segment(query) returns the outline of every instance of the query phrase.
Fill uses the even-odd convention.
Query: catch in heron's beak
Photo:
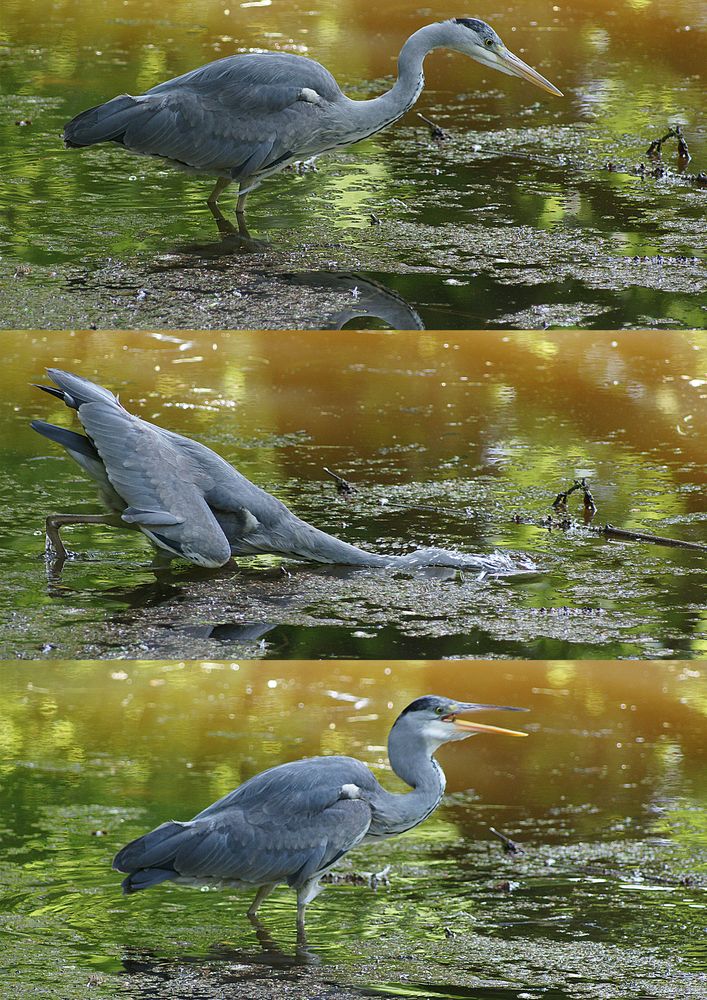
[[[452,724],[456,729],[471,732],[491,733],[502,734],[519,737],[525,737],[529,735],[528,733],[480,723],[473,722],[463,719],[457,718],[458,714],[485,709],[504,709],[518,711],[523,711],[525,709],[518,709],[507,706],[476,705],[470,706],[460,705],[458,711],[454,711],[443,717],[443,721]]]
[[[497,69],[510,75],[522,78],[544,90],[556,96],[563,97],[563,93],[539,73],[507,49],[503,48],[497,49],[490,53],[496,58],[491,64]]]

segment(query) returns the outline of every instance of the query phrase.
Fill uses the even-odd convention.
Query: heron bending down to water
[[[497,33],[481,19],[463,17],[427,25],[409,36],[398,57],[398,78],[390,91],[372,100],[351,100],[343,94],[332,75],[316,61],[288,53],[249,53],[226,57],[155,86],[141,96],[122,95],[78,115],[65,126],[64,139],[67,147],[85,147],[112,140],[134,153],[159,157],[184,170],[218,177],[208,201],[214,211],[220,194],[233,182],[239,183],[238,222],[243,223],[246,195],[266,177],[292,163],[359,142],[398,120],[414,105],[424,87],[423,62],[433,49],[444,48],[464,53],[489,68],[524,79],[559,97],[562,92],[506,48]]]
[[[366,765],[352,757],[338,756],[317,757],[283,764],[258,774],[186,822],[168,821],[127,845],[114,857],[113,868],[128,875],[121,885],[127,895],[167,881],[197,885],[223,885],[258,891],[247,914],[254,916],[263,900],[280,884],[285,883],[297,892],[297,921],[299,937],[304,937],[305,906],[321,892],[320,880],[340,858],[357,845],[391,837],[418,826],[438,807],[445,789],[445,775],[433,755],[442,744],[485,732],[522,736],[529,734],[464,720],[457,716],[483,710],[524,710],[505,706],[455,702],[432,694],[413,701],[398,717],[389,734],[388,755],[393,770],[413,791],[401,794],[386,792]]]
[[[40,434],[60,444],[96,483],[108,515],[50,515],[46,522],[48,550],[61,562],[67,554],[58,532],[65,524],[90,524],[127,525],[142,531],[157,549],[200,566],[214,568],[225,565],[233,555],[275,554],[324,563],[416,569],[420,566],[442,566],[511,574],[520,568],[506,554],[468,555],[430,547],[402,556],[371,553],[333,537],[297,517],[282,502],[256,486],[208,447],[131,415],[110,391],[77,375],[56,369],[47,369],[56,386],[37,386],[75,409],[87,436],[36,419],[31,426]]]

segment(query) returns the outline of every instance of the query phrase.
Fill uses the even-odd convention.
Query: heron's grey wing
[[[214,816],[236,805],[240,808],[256,808],[275,817],[283,810],[292,806],[301,811],[322,808],[336,797],[344,786],[355,786],[369,800],[375,795],[380,787],[369,768],[355,757],[333,756],[311,758],[279,765],[258,774],[200,812],[194,820]]]
[[[341,93],[331,75],[315,61],[283,53],[255,53],[228,57],[161,84],[139,97],[124,95],[78,116],[64,130],[68,144],[83,146],[113,138],[135,152],[164,157],[201,171],[242,179],[272,169],[294,157],[303,140],[316,132],[317,108]]]
[[[223,94],[225,103],[232,108],[254,113],[263,108],[263,97],[258,88],[273,88],[271,97],[267,99],[266,110],[276,110],[278,106],[277,89],[286,94],[288,90],[295,92],[304,88],[314,90],[327,100],[335,100],[341,93],[334,77],[319,63],[309,58],[290,53],[265,52],[239,54],[214,61],[157,85],[146,92],[147,96],[188,89],[205,96],[217,93]]]
[[[291,544],[279,549],[277,539],[286,525],[297,520],[282,502],[251,482],[229,463],[205,445],[154,425],[150,425],[198,471],[197,483],[203,491],[204,497],[231,546],[233,554],[253,554],[275,552],[293,554]]]
[[[30,423],[33,430],[64,447],[68,453],[77,463],[96,483],[103,501],[111,511],[122,512],[124,504],[111,485],[106,473],[105,467],[96,449],[88,438],[65,428],[50,424],[41,420],[35,420]]]
[[[158,546],[183,557],[198,565],[212,567],[224,565],[231,556],[230,546],[203,496],[203,483],[198,485],[199,471],[152,426],[132,415],[115,402],[96,400],[81,404],[78,411],[79,419],[104,464],[107,476],[114,490],[125,502],[124,520],[137,526]]]
[[[346,758],[337,758],[339,765],[321,764],[331,758],[321,758],[275,768],[253,778],[234,793],[205,810],[187,824],[167,823],[129,845],[116,856],[114,867],[128,873],[153,869],[157,875],[147,875],[148,884],[171,877],[231,879],[256,884],[286,881],[296,888],[327,868],[364,838],[371,821],[371,807],[353,781],[340,780],[357,776],[364,780],[374,780],[365,767],[355,760],[353,769],[342,765]],[[368,773],[368,779],[359,774],[359,768]]]

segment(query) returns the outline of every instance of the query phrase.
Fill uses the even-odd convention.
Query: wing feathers
[[[284,53],[251,53],[221,59],[159,85],[140,96],[122,95],[78,115],[65,126],[65,143],[70,146],[86,146],[107,141],[118,141],[134,152],[164,157],[201,171],[239,179],[254,176],[292,158],[292,150],[306,150],[308,141],[317,129],[321,109],[342,96],[334,78],[321,65],[309,59]]]
[[[364,766],[347,758],[317,758],[275,768],[256,777],[186,824],[166,823],[126,846],[115,858],[114,867],[130,874],[131,891],[171,878],[207,878],[238,881],[255,885],[285,881],[296,889],[324,870],[363,839],[371,823],[371,804],[363,798],[348,798],[342,791],[342,777],[354,778],[368,799],[376,782]]]

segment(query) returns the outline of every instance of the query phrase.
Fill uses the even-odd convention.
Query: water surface
[[[347,331],[225,334],[6,333],[0,384],[4,433],[0,484],[4,513],[1,532],[3,649],[7,657],[252,658],[626,657],[685,658],[705,656],[705,552],[605,540],[585,530],[578,497],[570,498],[571,531],[552,530],[513,521],[517,515],[537,523],[552,512],[550,503],[579,476],[587,476],[599,508],[595,522],[705,544],[706,335],[681,333],[611,333],[443,334]],[[101,511],[92,485],[62,451],[29,429],[33,417],[73,425],[69,410],[28,383],[42,380],[45,364],[75,370],[111,387],[131,411],[209,445],[310,522],[350,542],[384,553],[405,553],[424,545],[482,554],[501,550],[534,563],[537,571],[497,579],[446,570],[412,573],[320,566],[267,557],[236,560],[219,573],[178,564],[156,573],[151,567],[152,551],[140,533],[97,526],[65,529],[66,543],[76,554],[59,577],[47,578],[43,557],[45,514]],[[339,497],[324,467],[347,477],[359,490],[348,499]]]
[[[228,5],[200,0],[174,0],[168,9],[153,0],[101,0],[95,3],[7,0],[0,14],[0,177],[0,252],[7,285],[0,298],[6,327],[321,327],[346,323],[352,307],[368,324],[407,328],[550,327],[704,327],[705,188],[693,179],[707,168],[705,9],[699,0],[571,0],[558,4],[519,0],[511,8],[479,0],[472,13],[491,22],[508,45],[564,90],[563,100],[454,54],[434,52],[426,64],[427,87],[417,107],[394,127],[348,150],[320,159],[317,173],[285,174],[267,181],[250,199],[250,229],[265,244],[246,254],[241,242],[218,231],[203,202],[211,185],[107,146],[80,153],[61,149],[62,125],[76,113],[122,92],[135,93],[213,59],[243,51],[270,49],[306,54],[326,64],[352,98],[371,97],[390,87],[401,42],[423,23],[461,13],[435,1],[423,9],[407,3],[376,8],[359,0],[324,0],[315,6],[293,0]],[[660,178],[645,150],[676,122],[683,125],[693,159],[687,166],[677,160],[675,141],[665,145]],[[439,123],[450,138],[435,142],[417,110]],[[384,287],[369,303],[351,295],[372,281]],[[332,290],[331,275],[352,280]],[[293,285],[281,278],[294,270],[300,278]]]

